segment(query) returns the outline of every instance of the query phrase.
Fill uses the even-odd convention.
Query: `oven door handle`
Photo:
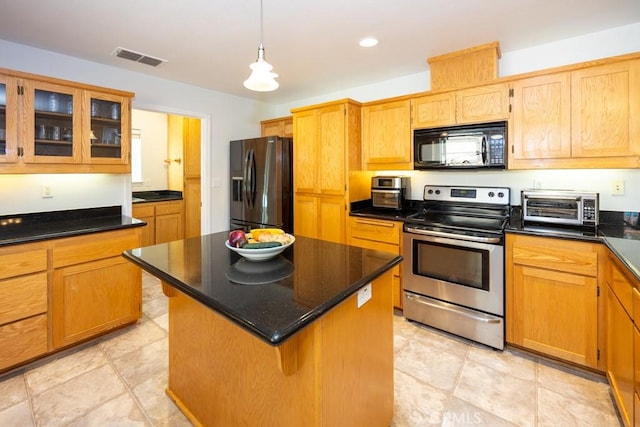
[[[434,231],[430,230],[425,230],[412,227],[406,227],[404,231],[412,233],[429,236],[448,238],[468,241],[482,243],[498,243],[501,241],[501,237],[486,237],[474,236],[459,234],[455,234],[443,232]]]
[[[479,314],[463,308],[461,307],[450,307],[450,304],[446,303],[435,304],[417,295],[405,292],[406,298],[420,304],[447,311],[460,316],[469,318],[473,320],[491,324],[501,323],[501,319],[493,316]]]

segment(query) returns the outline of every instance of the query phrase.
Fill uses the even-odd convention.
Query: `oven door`
[[[504,249],[502,245],[460,240],[454,238],[430,236],[405,232],[403,236],[403,251],[405,255],[402,267],[403,286],[405,290],[418,294],[431,297],[439,300],[500,316],[504,315]]]

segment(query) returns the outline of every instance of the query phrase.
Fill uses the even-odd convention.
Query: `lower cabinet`
[[[53,348],[57,349],[98,335],[116,327],[136,321],[141,315],[141,270],[122,257],[122,251],[140,246],[140,227],[129,229],[97,233],[74,237],[54,240],[52,252],[53,273],[52,292],[52,334]]]
[[[340,243],[346,243],[346,204],[344,196],[328,196],[300,195],[296,194],[294,201],[294,235],[297,235]]]
[[[55,269],[53,277],[53,347],[57,349],[98,335],[119,326],[134,322],[141,316],[141,275],[138,267],[119,256]]]
[[[182,239],[184,235],[183,200],[170,201],[143,203],[137,203],[133,205],[133,217],[147,222],[147,226],[143,227],[142,242],[142,246],[147,246]]]
[[[0,314],[0,371],[11,366],[30,360],[47,353],[48,349],[48,303],[47,270],[48,266],[46,245],[41,243],[10,246],[0,248]]]
[[[626,269],[612,256],[610,256],[606,277],[607,288],[606,297],[606,358],[607,362],[606,373],[621,416],[625,426],[631,426],[634,419],[634,375],[634,348],[640,344],[634,344],[638,339],[632,316],[633,308],[632,296],[634,291],[633,282],[637,282],[625,274]]]
[[[634,422],[633,426],[640,426],[640,284],[636,283],[639,287],[634,287],[633,292],[634,333],[633,343],[634,347]]]
[[[347,243],[354,246],[387,252],[395,254],[400,254],[402,230],[403,223],[394,221],[355,217],[349,217],[347,231],[348,238]],[[394,308],[402,309],[402,290],[400,266],[396,265],[392,271],[392,288],[393,294],[392,296]],[[368,260],[373,263],[385,263],[381,260],[376,260],[374,253]]]
[[[602,244],[541,237],[508,234],[506,238],[506,342],[590,368],[598,368],[598,259]]]

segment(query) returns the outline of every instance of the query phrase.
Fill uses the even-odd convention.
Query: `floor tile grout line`
[[[111,358],[103,348],[100,350],[103,351],[108,362],[127,391],[127,392],[143,415],[148,426],[153,427],[155,424],[149,415],[146,410],[124,378],[123,377],[120,372],[114,364]]]
[[[27,400],[30,412],[33,427],[38,425],[36,421],[34,405],[33,404],[33,399],[32,394],[28,386],[28,380],[27,382],[26,371],[21,374],[27,396]]]

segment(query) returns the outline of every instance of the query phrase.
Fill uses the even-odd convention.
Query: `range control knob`
[[[495,196],[495,193],[492,191],[491,190],[488,194],[489,197],[491,198]]]
[[[431,189],[429,189],[428,192],[428,194],[433,194],[433,190]]]
[[[498,195],[499,198],[503,198],[504,197],[504,193],[503,192],[499,192]]]
[[[438,196],[440,194],[440,190],[435,190],[435,192]]]

